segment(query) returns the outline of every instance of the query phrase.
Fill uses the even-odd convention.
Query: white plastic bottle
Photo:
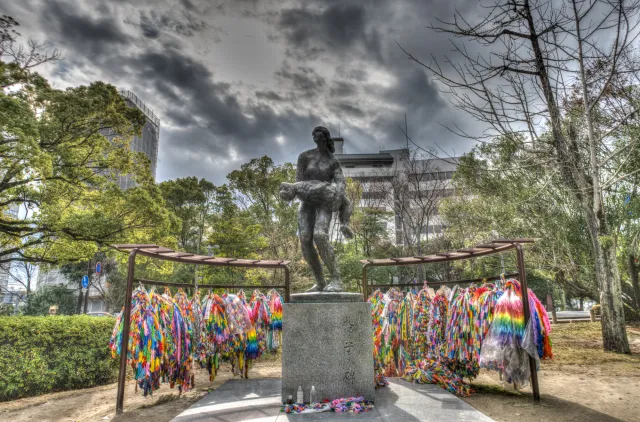
[[[316,392],[315,386],[312,386],[310,392],[310,403],[312,406],[318,403],[317,394],[317,390]]]
[[[297,403],[299,404],[303,404],[304,402],[303,390],[301,386],[299,386],[299,388],[297,392]]]

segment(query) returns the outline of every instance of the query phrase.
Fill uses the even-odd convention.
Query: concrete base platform
[[[236,379],[228,381],[172,420],[174,422],[212,421],[231,422],[237,421],[258,422],[311,421],[329,421],[352,420],[402,422],[437,421],[470,421],[491,422],[492,420],[458,398],[437,386],[428,384],[414,384],[398,379],[391,378],[389,386],[375,390],[375,408],[368,412],[357,414],[343,414],[331,412],[315,414],[285,414],[280,412],[281,379],[252,379],[246,380]]]

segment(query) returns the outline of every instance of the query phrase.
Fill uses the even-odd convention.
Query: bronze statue
[[[311,134],[318,148],[301,153],[297,162],[296,184],[282,183],[280,190],[281,198],[288,201],[298,198],[301,202],[298,214],[299,232],[303,256],[312,269],[316,283],[308,292],[326,291],[335,292],[343,291],[339,271],[329,236],[329,230],[333,212],[338,212],[341,233],[348,239],[354,235],[348,224],[352,211],[352,205],[345,195],[345,181],[340,164],[333,154],[335,150],[329,131],[323,127],[316,127]],[[325,281],[320,256],[329,271],[331,280],[328,286]]]

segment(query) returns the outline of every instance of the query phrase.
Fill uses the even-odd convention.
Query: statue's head
[[[320,148],[325,147],[332,153],[336,152],[333,140],[328,129],[321,126],[317,126],[312,132],[312,134],[314,141]]]

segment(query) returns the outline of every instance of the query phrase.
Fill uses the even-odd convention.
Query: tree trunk
[[[419,225],[418,232],[418,247],[417,251],[418,256],[422,256],[422,244],[421,240],[422,230],[422,225]],[[424,280],[424,278],[423,265],[418,265],[418,269],[417,267],[418,273],[418,283],[422,283]]]
[[[636,310],[640,311],[640,286],[638,278],[638,267],[635,262],[636,258],[634,254],[629,254],[628,259],[628,269],[631,282],[635,298],[635,302]]]
[[[584,302],[584,298],[582,297],[580,297],[579,300],[579,309],[580,311],[584,311],[584,305],[583,307]]]
[[[548,106],[553,143],[558,157],[559,169],[567,187],[573,190],[583,210],[584,219],[587,224],[592,241],[596,275],[598,283],[602,308],[602,327],[604,350],[622,353],[629,353],[629,347],[625,329],[624,312],[621,291],[621,283],[616,264],[614,240],[608,234],[599,185],[593,181],[597,175],[597,165],[590,156],[591,171],[594,175],[591,186],[589,185],[576,139],[564,136],[561,115],[554,93],[540,44],[529,0],[524,0],[523,7],[529,28],[531,45],[534,55],[539,80]],[[591,144],[590,154],[594,148]],[[590,199],[588,192],[592,193]]]
[[[599,286],[601,310],[601,320],[604,350],[620,353],[631,353],[626,332],[621,282],[616,262],[616,251],[615,244],[610,236],[592,236],[594,245],[596,278]]]
[[[557,323],[557,319],[556,312],[553,300],[553,297],[551,293],[547,293],[546,303],[547,311],[551,313],[552,317],[552,321],[553,323]]]

